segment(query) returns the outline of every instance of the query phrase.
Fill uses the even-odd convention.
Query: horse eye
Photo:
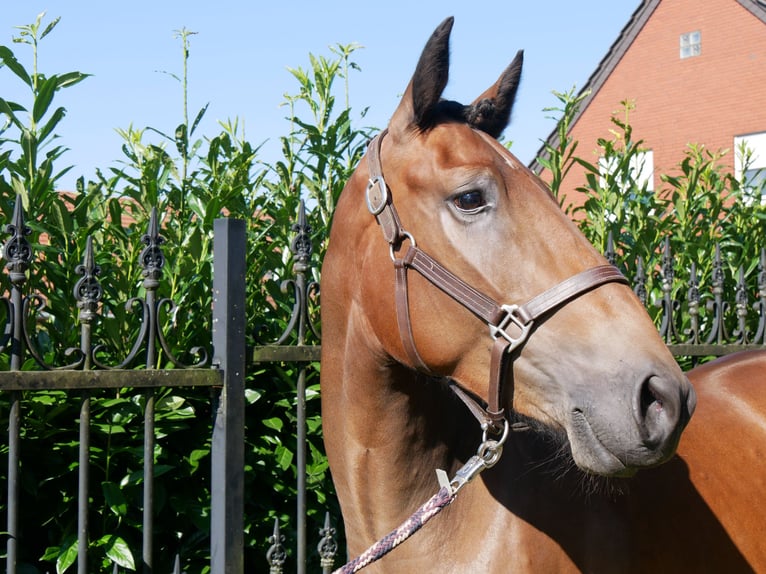
[[[455,197],[453,200],[454,205],[460,210],[466,212],[470,212],[475,211],[486,205],[486,201],[482,192],[477,190],[473,190]]]

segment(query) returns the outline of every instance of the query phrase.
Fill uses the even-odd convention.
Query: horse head
[[[443,22],[431,36],[383,138],[379,135],[347,184],[338,204],[322,274],[322,387],[325,436],[334,478],[342,491],[355,468],[374,466],[374,453],[402,434],[398,449],[406,441],[426,448],[418,437],[428,423],[427,400],[414,400],[426,381],[452,381],[478,404],[497,402],[503,416],[523,417],[566,435],[575,464],[588,473],[622,477],[668,460],[674,453],[682,431],[694,409],[695,395],[635,294],[560,209],[548,188],[496,140],[509,120],[522,69],[521,51],[496,82],[468,106],[441,98],[448,77],[451,18]],[[485,314],[500,313],[501,331],[475,307],[492,306]],[[498,365],[492,349],[505,339],[521,342],[506,346]],[[446,288],[430,275],[451,277]],[[501,372],[498,390],[491,381],[498,368]],[[389,463],[405,455],[391,449]]]

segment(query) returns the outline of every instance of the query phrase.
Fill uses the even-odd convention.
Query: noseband
[[[370,177],[366,192],[367,208],[376,219],[388,244],[396,273],[396,312],[401,341],[409,360],[419,369],[425,372],[430,371],[418,353],[414,341],[409,313],[407,272],[411,268],[486,323],[494,342],[491,353],[491,369],[486,409],[453,382],[452,388],[479,421],[485,434],[489,431],[499,435],[506,426],[504,409],[502,405],[503,382],[513,351],[525,343],[536,321],[590,290],[610,282],[627,284],[626,278],[612,265],[597,266],[578,273],[522,304],[500,304],[468,284],[445,268],[429,255],[417,247],[415,238],[404,229],[394,206],[392,197],[383,177],[380,155],[381,143],[388,130],[384,130],[373,139],[369,145],[368,158]],[[402,257],[395,256],[406,240],[410,246]]]

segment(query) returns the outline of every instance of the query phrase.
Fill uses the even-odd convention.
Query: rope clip
[[[508,435],[509,429],[509,423],[505,418],[503,432],[499,440],[486,439],[486,430],[484,433],[483,441],[477,450],[477,454],[470,457],[466,463],[456,471],[455,476],[450,480],[444,470],[440,469],[436,470],[437,477],[440,487],[448,487],[453,497],[461,489],[485,469],[490,468],[496,464],[500,458],[502,454],[503,445]]]

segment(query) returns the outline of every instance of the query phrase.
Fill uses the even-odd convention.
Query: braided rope
[[[332,574],[354,574],[371,563],[381,558],[410,537],[454,500],[457,492],[448,486],[443,486],[437,493],[417,510],[401,525],[374,544],[358,557],[337,570]]]

